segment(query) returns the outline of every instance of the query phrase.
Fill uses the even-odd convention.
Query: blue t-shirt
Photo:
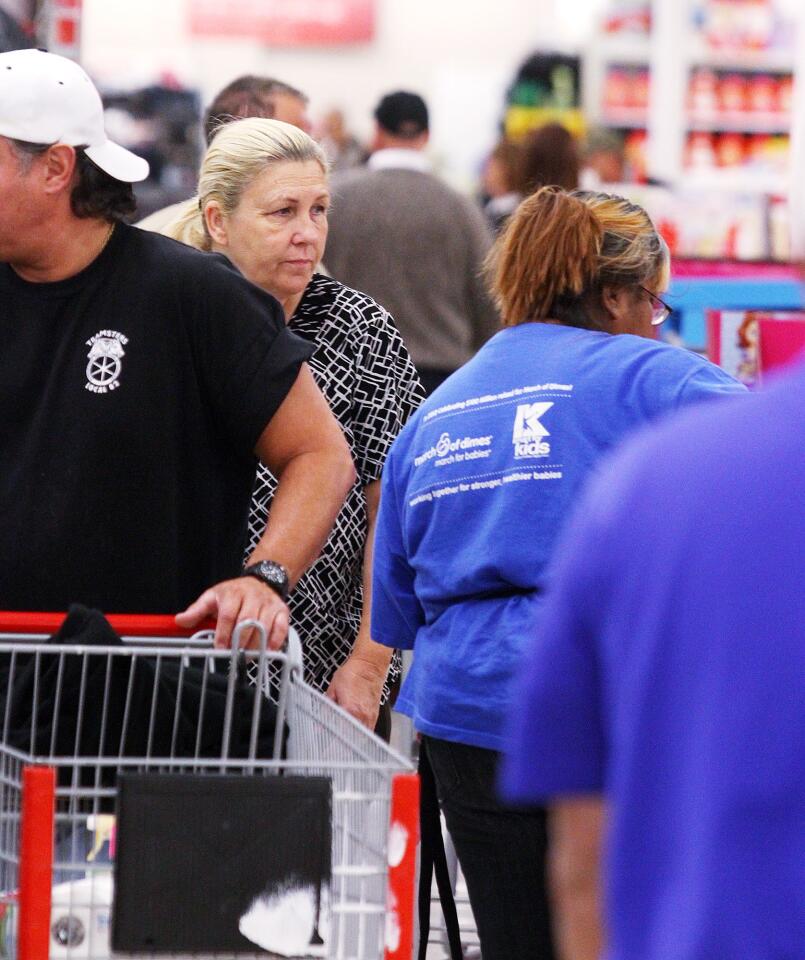
[[[546,569],[558,532],[594,462],[633,428],[691,401],[745,390],[736,381],[702,358],[668,345],[629,335],[616,336],[565,326],[531,323],[501,331],[425,402],[397,439],[386,462],[375,546],[372,635],[380,643],[403,648],[416,647],[414,662],[396,706],[413,718],[416,728],[433,737],[494,749],[501,748],[503,718],[509,703],[511,674],[538,619]]]
[[[540,801],[574,793],[604,794],[609,811],[604,866],[608,960],[802,960],[805,956],[805,377],[804,366],[787,382],[751,399],[689,413],[627,445],[590,489],[558,550],[558,564],[539,630],[525,660],[513,710],[510,753],[503,768],[504,793],[511,799]]]

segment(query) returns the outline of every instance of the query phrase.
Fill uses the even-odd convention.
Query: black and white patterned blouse
[[[333,530],[319,558],[294,588],[289,602],[293,624],[300,634],[305,650],[306,680],[325,691],[333,674],[351,652],[361,619],[363,559],[367,530],[367,515],[363,488],[380,478],[389,448],[424,396],[417,374],[403,342],[389,314],[371,298],[322,275],[314,274],[289,325],[293,332],[316,345],[308,364],[350,445],[358,477],[336,519]],[[253,495],[249,523],[249,554],[263,535],[276,485],[275,477],[260,464]],[[395,657],[389,679],[399,670]]]

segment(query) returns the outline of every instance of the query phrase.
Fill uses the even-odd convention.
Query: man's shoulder
[[[143,277],[174,279],[180,281],[195,280],[201,283],[218,282],[247,283],[242,275],[224,256],[200,251],[185,244],[154,232],[133,227],[127,227],[128,244],[125,256],[133,258],[136,265],[143,265]]]
[[[375,170],[365,168],[347,171],[332,178],[332,188],[334,196],[373,195],[387,195],[390,191],[413,192],[432,194],[457,202],[464,203],[466,198],[434,173],[428,171],[391,167]]]
[[[433,173],[415,170],[390,168],[373,171],[367,170],[341,179],[333,184],[333,214],[334,240],[344,230],[364,230],[367,224],[377,226],[382,223],[385,229],[394,233],[398,230],[426,229],[430,235],[442,233],[446,242],[462,245],[470,243],[476,236],[488,233],[488,227],[481,211],[470,198],[460,193]]]

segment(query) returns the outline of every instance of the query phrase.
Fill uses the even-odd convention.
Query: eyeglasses
[[[638,286],[649,298],[652,310],[651,324],[655,326],[661,325],[668,317],[672,312],[672,308],[667,304],[658,296],[643,286],[638,284]]]

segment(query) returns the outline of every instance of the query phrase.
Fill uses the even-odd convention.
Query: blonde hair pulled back
[[[230,214],[237,208],[243,194],[255,179],[269,167],[279,163],[316,161],[327,176],[328,164],[322,148],[306,133],[293,125],[277,120],[261,118],[248,118],[231,122],[219,128],[203,158],[198,181],[198,195],[183,206],[177,217],[162,228],[161,233],[201,250],[210,251],[212,243],[204,216],[204,211],[211,200],[217,201],[225,214]]]
[[[554,320],[576,326],[594,326],[585,308],[590,297],[600,292],[604,286],[659,285],[667,276],[669,265],[668,247],[641,206],[615,195],[584,191],[564,192],[559,188],[547,186],[526,198],[511,217],[490,256],[489,265],[492,291],[497,301],[503,326],[514,326],[524,322]]]

